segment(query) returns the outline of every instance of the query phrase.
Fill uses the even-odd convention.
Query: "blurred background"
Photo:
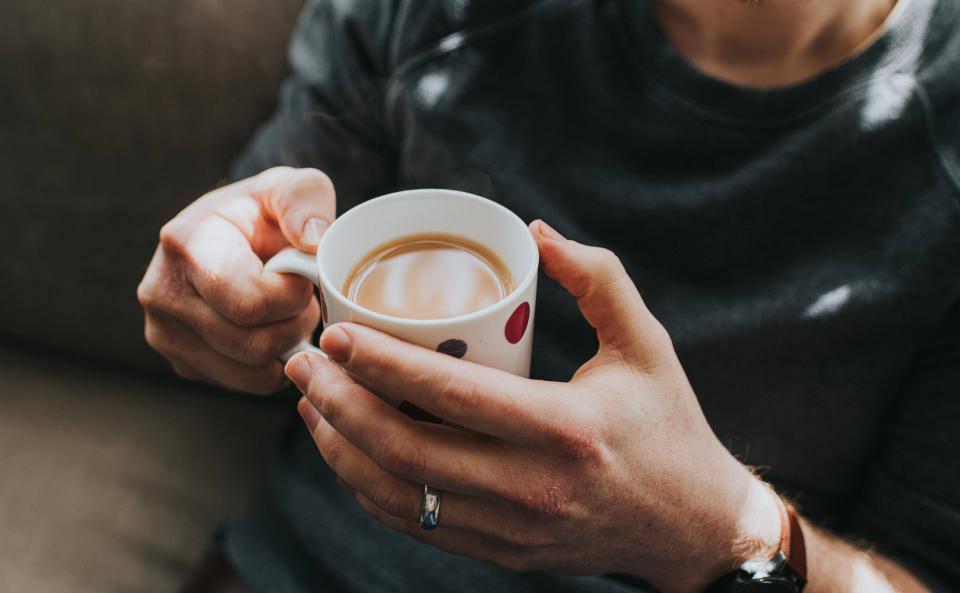
[[[294,406],[290,397],[260,398],[219,392],[179,381],[142,339],[143,319],[134,292],[156,245],[160,226],[188,203],[224,181],[230,160],[271,110],[286,69],[286,46],[303,0],[170,0],[162,3],[122,0],[5,0],[0,3],[0,591],[62,592],[173,591],[203,550],[216,523],[238,512],[254,492],[272,436]]]

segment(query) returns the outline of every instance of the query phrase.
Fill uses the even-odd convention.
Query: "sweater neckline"
[[[639,75],[670,105],[691,112],[699,117],[732,124],[752,126],[786,125],[805,119],[838,102],[865,91],[873,83],[881,82],[896,73],[907,72],[913,75],[920,68],[924,47],[934,33],[935,12],[942,3],[938,0],[900,0],[885,23],[885,30],[876,35],[873,41],[845,60],[810,79],[791,85],[769,89],[745,87],[713,77],[698,70],[676,51],[666,38],[647,0],[614,0],[618,9],[620,30]]]

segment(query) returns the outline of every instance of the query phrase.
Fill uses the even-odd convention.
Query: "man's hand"
[[[309,335],[318,323],[319,309],[310,282],[299,276],[264,272],[263,261],[289,245],[313,253],[321,236],[335,216],[335,197],[332,182],[321,172],[309,169],[298,170],[282,167],[213,191],[194,202],[162,228],[158,247],[136,294],[145,311],[145,335],[149,344],[167,358],[179,376],[205,381],[231,389],[264,394],[276,391],[286,382],[278,356]]]
[[[778,509],[769,489],[731,456],[710,430],[666,332],[647,309],[620,262],[611,252],[567,240],[539,221],[530,226],[538,242],[544,271],[574,295],[586,320],[596,329],[600,345],[598,354],[580,368],[569,383],[533,381],[422,349],[357,324],[339,324],[327,328],[319,344],[337,364],[306,353],[290,359],[286,372],[306,395],[298,407],[323,457],[369,513],[386,524],[443,549],[517,570],[545,570],[576,574],[631,573],[647,579],[660,590],[672,593],[696,592],[749,557],[773,557],[781,536]],[[438,530],[422,531],[417,524],[424,483],[442,490]],[[415,422],[373,394],[388,394],[397,401],[407,401],[446,421],[449,426]]]

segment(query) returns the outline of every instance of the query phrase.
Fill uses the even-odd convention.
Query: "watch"
[[[771,559],[749,559],[741,565],[739,569],[725,575],[708,587],[704,593],[801,593],[806,585],[806,556],[803,535],[795,514],[787,508],[780,496],[773,494],[779,506],[781,522],[781,536],[779,549]]]

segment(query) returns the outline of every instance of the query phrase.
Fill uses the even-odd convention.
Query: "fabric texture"
[[[262,481],[269,448],[296,402],[296,397],[257,398],[226,393],[177,382],[165,382],[55,357],[25,353],[0,344],[0,588],[1,592],[62,593],[174,593],[209,542],[210,531],[220,522],[241,512]]]
[[[949,0],[901,0],[884,33],[863,52],[807,82],[770,92],[737,87],[698,73],[669,46],[645,2],[568,0],[516,3],[331,1],[309,3],[290,50],[294,74],[284,86],[280,108],[261,129],[233,170],[239,178],[276,164],[318,167],[332,176],[341,212],[365,199],[400,188],[445,187],[474,192],[502,203],[527,221],[541,217],[569,238],[609,248],[619,255],[653,313],[667,328],[712,429],[729,450],[796,502],[809,519],[842,534],[864,540],[912,568],[935,591],[960,591],[960,465],[958,262],[960,248],[960,6]],[[221,529],[219,541],[253,591],[296,593],[311,591],[586,591],[643,590],[620,579],[513,573],[433,550],[375,524],[335,483],[303,427],[293,427],[277,451],[263,495],[245,516]],[[593,353],[597,342],[570,297],[544,277],[537,307],[533,377],[565,381]]]
[[[276,89],[286,74],[285,51],[303,0],[172,0],[168,2],[59,0],[40,3],[30,0],[0,1],[0,274],[0,339],[10,342],[28,342],[105,362],[173,376],[169,364],[143,340],[143,311],[135,297],[136,288],[156,248],[160,228],[181,209],[224,180],[231,161],[276,104]]]

